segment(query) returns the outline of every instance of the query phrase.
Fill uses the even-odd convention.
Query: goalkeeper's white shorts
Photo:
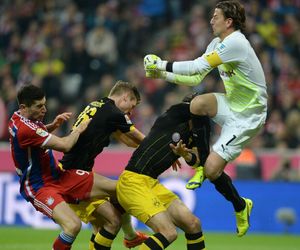
[[[220,155],[226,162],[232,161],[239,156],[242,150],[245,146],[260,130],[264,124],[266,119],[266,110],[263,108],[258,108],[250,110],[249,109],[241,113],[235,112],[230,109],[229,104],[225,95],[220,93],[214,93],[217,99],[218,110],[216,116],[211,119],[222,127],[221,132],[219,137],[212,147],[212,150]]]

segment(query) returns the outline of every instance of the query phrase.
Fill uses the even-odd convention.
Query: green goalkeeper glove
[[[167,73],[166,71],[152,70],[146,70],[146,76],[147,78],[160,79],[166,79],[166,75]]]
[[[160,70],[165,71],[166,69],[167,61],[162,60],[157,56],[153,54],[149,54],[144,57],[144,68],[146,71],[149,70]]]

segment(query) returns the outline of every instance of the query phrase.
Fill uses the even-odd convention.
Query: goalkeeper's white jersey
[[[205,54],[216,51],[222,62],[218,67],[220,75],[224,83],[227,97],[231,107],[235,111],[243,111],[244,109],[267,105],[267,95],[265,77],[261,64],[249,42],[241,32],[235,31],[220,42],[220,38],[215,38],[209,45]]]
[[[258,108],[262,108],[266,111],[267,103],[267,94],[265,78],[261,64],[249,42],[240,31],[236,31],[226,37],[221,43],[220,38],[216,38],[209,44],[205,53],[200,57],[192,61],[178,62],[174,62],[173,71],[176,74],[173,81],[177,83],[189,82],[189,79],[183,75],[190,75],[191,79],[191,85],[199,84],[206,74],[216,67],[218,67],[219,72],[225,86],[226,94],[231,109],[237,112],[241,112],[247,109]]]

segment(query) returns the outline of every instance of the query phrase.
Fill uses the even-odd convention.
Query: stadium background
[[[48,103],[48,114],[45,120],[50,121],[60,112],[71,111],[76,115],[90,101],[106,95],[116,80],[120,79],[136,83],[142,94],[142,102],[135,111],[133,119],[137,127],[146,134],[156,117],[169,106],[181,99],[187,93],[194,90],[202,92],[223,91],[222,84],[216,71],[206,77],[203,83],[195,88],[173,85],[160,80],[145,79],[143,67],[143,56],[148,53],[153,53],[170,60],[180,60],[193,59],[203,53],[208,43],[212,38],[209,22],[216,1],[152,0],[112,0],[108,1],[100,0],[1,0],[0,5],[0,200],[0,226],[24,225],[36,228],[53,226],[54,224],[37,213],[18,196],[18,183],[14,173],[14,167],[10,159],[7,143],[7,120],[17,108],[16,93],[19,87],[30,82],[42,87],[46,91]],[[243,156],[229,166],[227,170],[234,180],[242,195],[252,197],[255,203],[250,233],[289,233],[300,234],[300,80],[299,72],[300,44],[300,0],[266,0],[264,1],[243,1],[247,15],[247,28],[246,33],[262,63],[268,84],[269,102],[269,112],[265,127],[244,152]],[[191,192],[184,189],[184,183],[193,171],[185,165],[179,173],[168,172],[161,179],[182,197],[182,198],[203,221],[204,230],[234,232],[234,218],[231,207],[212,187],[207,181],[201,190]],[[126,163],[131,151],[113,141],[113,146],[97,159],[96,170],[100,173],[116,178]],[[73,121],[72,119],[56,133],[62,135],[68,132]],[[214,127],[212,142],[219,132],[219,127]]]

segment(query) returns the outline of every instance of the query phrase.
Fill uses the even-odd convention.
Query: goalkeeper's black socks
[[[210,147],[209,143],[210,139],[210,120],[208,116],[202,116],[191,114],[192,122],[192,129],[193,139],[198,150],[198,152],[200,160],[200,165],[203,166],[210,152]]]
[[[112,243],[116,236],[110,233],[103,228],[97,233],[97,234],[94,239],[94,248],[97,250],[110,250],[111,248]]]
[[[143,243],[140,247],[139,250],[162,250],[166,248],[170,245],[170,242],[165,238],[163,234],[159,233],[157,233],[151,236],[146,240]]]
[[[245,201],[238,193],[238,192],[234,186],[230,177],[224,172],[216,179],[217,180],[211,181],[215,186],[216,190],[223,195],[226,199],[232,203],[235,211],[238,212],[242,211],[245,207],[246,205]]]
[[[205,249],[204,237],[202,233],[203,232],[198,232],[200,233],[191,234],[187,234],[186,232],[185,236],[187,241],[187,250],[201,250]]]

